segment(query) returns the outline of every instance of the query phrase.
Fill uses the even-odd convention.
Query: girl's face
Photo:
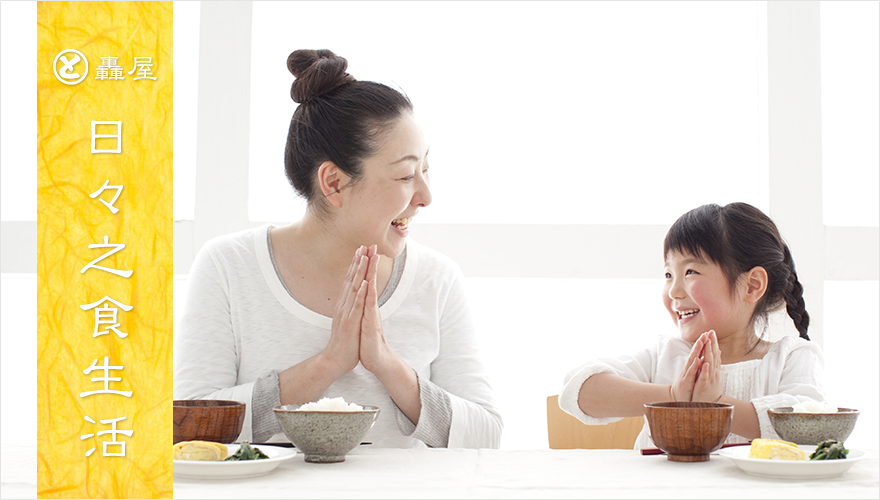
[[[352,188],[347,196],[344,211],[346,230],[352,237],[354,245],[378,245],[378,253],[393,258],[403,251],[408,230],[408,225],[417,214],[420,208],[428,206],[432,200],[429,184],[427,155],[428,149],[422,130],[409,113],[405,114],[383,134],[380,145],[376,153],[364,161],[363,176]]]
[[[672,319],[679,328],[682,339],[688,342],[695,342],[703,332],[715,330],[719,339],[741,332],[746,332],[751,320],[749,309],[743,301],[737,299],[739,290],[731,291],[728,280],[719,265],[685,253],[672,252],[668,255],[664,270],[665,280],[663,291],[663,302]]]

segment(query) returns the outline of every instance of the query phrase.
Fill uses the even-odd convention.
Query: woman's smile
[[[412,221],[413,217],[408,217],[404,218],[394,219],[391,224],[397,231],[401,236],[405,237],[408,233],[408,224]]]

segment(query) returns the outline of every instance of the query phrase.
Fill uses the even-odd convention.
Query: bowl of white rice
[[[347,453],[360,444],[378,418],[379,407],[347,403],[342,397],[338,398],[323,398],[319,401],[302,404],[279,405],[273,408],[276,417],[285,434],[299,451],[305,455],[305,461],[313,463],[332,463],[344,461]]]
[[[836,407],[823,402],[807,401],[791,407],[781,407],[768,410],[769,419],[774,429],[781,439],[798,444],[809,445],[815,445],[822,441],[829,440],[845,441],[854,429],[859,413],[856,409]]]

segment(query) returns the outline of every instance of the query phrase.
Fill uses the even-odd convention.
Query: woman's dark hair
[[[285,169],[288,180],[299,194],[311,202],[318,193],[315,182],[317,169],[324,161],[331,161],[355,181],[361,179],[363,160],[374,153],[378,145],[378,140],[390,124],[406,112],[412,112],[413,105],[405,95],[385,85],[367,81],[358,81],[346,72],[348,61],[329,50],[296,50],[289,55],[286,65],[295,78],[291,88],[291,98],[299,104],[292,116],[284,154]]]
[[[765,332],[769,313],[785,305],[801,337],[808,340],[809,315],[806,311],[803,296],[803,287],[798,280],[790,250],[782,239],[776,226],[771,219],[758,209],[745,203],[732,203],[722,207],[715,204],[704,205],[688,212],[680,217],[669,230],[664,241],[664,257],[668,257],[671,252],[685,253],[711,261],[719,265],[733,290],[739,277],[759,265],[766,270],[768,277],[767,291],[757,304],[751,319],[753,324],[758,319],[762,320]]]

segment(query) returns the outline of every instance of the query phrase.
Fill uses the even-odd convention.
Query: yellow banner
[[[172,490],[172,127],[172,2],[39,2],[38,15],[38,498],[172,498]]]

